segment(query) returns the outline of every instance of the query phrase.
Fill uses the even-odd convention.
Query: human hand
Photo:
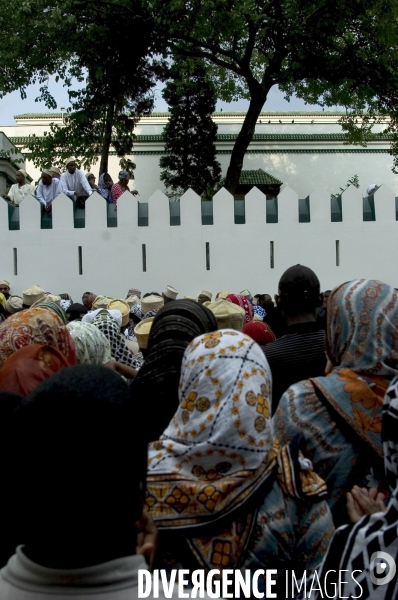
[[[139,519],[135,524],[137,532],[136,553],[146,557],[150,569],[152,569],[156,553],[158,538],[158,532],[155,524],[147,512],[144,509]]]
[[[51,205],[46,204],[44,210],[47,212],[51,212],[52,207],[51,206]]]
[[[384,502],[386,496],[382,493],[378,493],[376,488],[361,488],[358,486],[354,486],[351,491],[351,493],[347,493],[347,511],[351,523],[356,523],[365,515],[372,514],[378,512],[385,512],[386,508]]]
[[[138,190],[132,190],[131,192],[134,196],[139,195],[139,194]]]

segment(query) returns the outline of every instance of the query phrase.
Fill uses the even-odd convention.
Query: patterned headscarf
[[[398,598],[398,579],[397,574],[384,584],[382,579],[391,573],[391,566],[396,563],[398,552],[398,430],[398,376],[392,382],[385,397],[383,408],[382,432],[385,470],[391,493],[386,512],[378,512],[362,517],[356,524],[340,527],[336,532],[332,540],[318,574],[319,581],[334,569],[336,574],[345,569],[348,574],[355,572],[355,581],[349,575],[341,583],[339,597],[353,598],[357,597],[366,600],[370,598],[380,600]],[[378,574],[375,568],[381,562],[387,563],[388,569]],[[316,592],[310,597],[319,600],[325,596]],[[386,561],[385,553],[393,559],[393,563]],[[307,583],[307,590],[312,585],[311,578]],[[304,600],[308,596],[298,596]],[[378,558],[375,553],[382,553]],[[315,590],[320,588],[315,584]]]
[[[180,404],[175,415],[159,441],[150,444],[149,450],[147,487],[148,491],[147,505],[158,526],[166,526],[175,521],[177,525],[186,526],[217,518],[236,508],[253,493],[272,471],[276,463],[270,417],[270,400],[271,374],[263,352],[251,338],[235,330],[220,330],[194,339],[186,349],[182,363],[179,393]],[[175,503],[170,502],[177,486],[186,500],[181,510],[176,503],[182,501],[177,498]],[[177,478],[178,487],[174,482]]]
[[[141,302],[130,307],[130,313],[133,313],[137,318],[142,319],[142,311]]]
[[[74,321],[66,325],[75,342],[76,348],[76,360],[77,364],[83,364],[102,365],[112,360],[110,345],[108,340],[99,328],[92,324],[79,321]]]
[[[103,198],[107,200],[108,203],[112,203],[112,199],[110,194],[110,190],[108,188],[105,183],[105,177],[110,177],[109,173],[104,173],[100,175],[100,176],[98,184],[98,192]]]
[[[255,341],[260,344],[265,345],[276,340],[276,338],[274,334],[267,324],[261,321],[251,321],[243,326],[243,333],[251,337]]]
[[[0,293],[0,305],[4,308],[6,308],[6,299],[3,293]]]
[[[15,352],[25,346],[38,343],[47,344],[59,350],[67,359],[70,364],[74,364],[75,360],[75,346],[74,342],[61,318],[57,315],[55,311],[49,310],[49,303],[43,307],[35,307],[21,311],[9,317],[5,322],[0,325],[0,366],[4,364],[5,360]]]
[[[246,297],[239,295],[231,294],[227,296],[226,300],[230,302],[239,306],[245,310],[245,323],[247,323],[253,319],[253,306],[250,301]]]
[[[115,319],[111,316],[107,310],[102,309],[95,317],[92,323],[95,326],[103,333],[110,343],[111,353],[112,357],[118,362],[125,364],[136,369],[140,369],[142,362],[136,359],[127,347],[124,336],[120,333],[120,326]]]
[[[254,314],[261,318],[262,321],[266,315],[266,313],[265,309],[258,305],[254,305],[253,308]]]
[[[132,383],[132,392],[135,403],[144,405],[148,410],[147,426],[143,433],[148,441],[153,441],[159,438],[168,425],[179,404],[178,393],[182,358],[189,343],[196,337],[204,333],[208,333],[217,329],[217,322],[212,312],[200,304],[181,299],[169,302],[159,311],[154,320],[149,336],[147,353],[145,361],[136,378]],[[149,397],[153,399],[150,404],[146,401]]]
[[[62,307],[54,302],[48,302],[44,300],[44,301],[41,302],[35,305],[35,308],[45,308],[53,312],[62,320],[64,324],[68,324],[68,320],[65,312]]]
[[[58,371],[74,364],[74,362],[70,361],[60,352],[54,347],[44,344],[33,344],[24,347],[12,354],[4,363],[0,370],[0,390],[12,391],[27,396],[43,381]]]
[[[130,177],[129,173],[125,170],[121,170],[118,176],[119,180],[129,180],[130,178]]]
[[[334,289],[329,297],[327,314],[326,345],[329,360],[326,370],[327,377],[319,377],[311,380],[331,405],[366,443],[382,456],[381,432],[383,399],[389,383],[398,373],[398,293],[391,287],[378,281],[361,279],[348,282]]]

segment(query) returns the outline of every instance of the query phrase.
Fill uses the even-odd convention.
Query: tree
[[[398,72],[397,49],[398,31],[396,3],[390,0],[246,0],[176,0],[166,3],[161,0],[146,0],[155,20],[157,29],[168,33],[168,49],[174,56],[197,57],[206,62],[218,90],[219,97],[228,100],[244,97],[249,98],[249,106],[244,122],[233,149],[226,179],[226,187],[233,194],[238,183],[245,153],[254,134],[256,123],[271,88],[276,85],[284,90],[288,99],[294,94],[310,103],[324,106],[343,105],[355,115],[363,115],[366,109],[373,116],[377,110],[385,114],[397,107]],[[345,124],[346,130],[352,122],[349,117]]]
[[[139,115],[148,114],[153,108],[153,87],[162,70],[162,62],[154,56],[160,37],[154,34],[153,20],[139,0],[119,0],[112,2],[104,0],[27,0],[16,5],[10,0],[4,0],[0,5],[0,25],[10,33],[0,39],[0,96],[18,88],[26,98],[26,86],[36,81],[41,82],[40,97],[49,108],[56,108],[56,103],[48,88],[48,76],[53,73],[69,87],[74,77],[84,85],[80,91],[68,91],[72,106],[65,118],[65,126],[52,126],[50,132],[42,138],[33,137],[28,145],[36,165],[61,164],[66,156],[76,154],[86,169],[101,156],[100,172],[106,171],[110,146],[114,147],[124,166],[131,170],[132,164],[124,157],[132,151],[134,139],[133,131]]]
[[[206,74],[203,64],[196,61],[192,65],[185,63],[175,64],[170,71],[171,80],[167,84],[162,95],[169,105],[170,119],[164,130],[166,156],[161,157],[160,166],[164,169],[161,174],[161,179],[165,184],[168,196],[173,199],[179,198],[188,188],[192,188],[197,194],[207,196],[212,195],[213,190],[221,175],[221,168],[216,159],[216,147],[217,127],[210,116],[215,109],[215,98],[214,89]],[[185,72],[187,67],[192,69],[190,73]]]

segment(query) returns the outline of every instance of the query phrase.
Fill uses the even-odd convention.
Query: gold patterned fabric
[[[270,416],[270,403],[271,375],[267,361],[259,346],[248,336],[233,330],[221,330],[196,337],[186,349],[182,363],[179,390],[179,408],[159,441],[150,444],[149,451],[146,508],[159,528],[188,527],[212,521],[222,517],[243,504],[273,473],[278,464],[277,457],[280,450],[272,435]],[[299,467],[286,470],[282,462],[278,462],[281,480],[285,471],[294,495],[305,496],[304,489],[323,495],[325,489],[322,481],[313,480],[313,487],[308,480],[302,487],[299,462]],[[308,461],[300,467],[310,468],[312,464]],[[296,458],[300,454],[297,446]]]

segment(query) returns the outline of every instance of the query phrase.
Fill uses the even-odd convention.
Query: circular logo
[[[379,551],[372,554],[370,561],[370,577],[373,584],[378,585],[384,585],[389,583],[394,578],[396,571],[396,564],[393,558],[389,554]]]

